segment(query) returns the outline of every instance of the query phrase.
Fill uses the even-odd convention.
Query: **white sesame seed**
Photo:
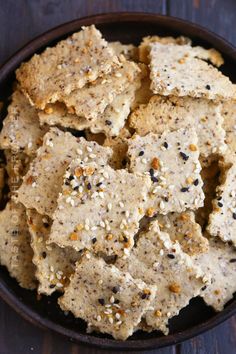
[[[114,321],[112,317],[109,317],[109,321],[112,325]]]
[[[119,205],[121,208],[124,208],[124,203],[121,201],[120,200]]]
[[[82,193],[83,191],[83,186],[79,186],[78,191],[79,189],[79,193]]]
[[[141,161],[143,164],[147,164],[147,159],[146,158],[142,158]]]
[[[97,226],[92,226],[91,229],[91,231],[93,231],[97,230]]]
[[[109,212],[112,208],[112,204],[110,203],[108,203],[108,207],[107,205]]]
[[[103,221],[100,221],[100,226],[104,228],[105,228],[106,225],[105,224]]]
[[[99,314],[97,317],[97,321],[100,322],[101,320],[101,316]]]
[[[110,303],[112,303],[113,304],[115,300],[114,296],[112,295],[110,299]]]
[[[85,224],[84,229],[87,231],[91,230],[90,229],[89,225],[87,224]]]
[[[90,259],[91,257],[92,256],[88,253],[85,254],[87,259]]]
[[[125,255],[129,255],[129,250],[126,248],[124,248],[124,253]]]
[[[165,255],[164,254],[164,252],[162,248],[159,253],[160,253],[161,256]]]
[[[70,202],[70,203],[72,207],[75,205],[75,202],[72,198]]]
[[[88,152],[92,152],[92,148],[88,146],[87,145],[87,150]]]
[[[88,156],[92,159],[95,159],[96,158],[96,154],[92,154],[92,153]]]
[[[121,315],[118,313],[115,314],[116,319],[120,319]]]
[[[80,149],[77,149],[76,151],[78,155],[82,155],[83,153],[84,152]]]
[[[161,201],[160,204],[160,209],[164,209],[165,207],[165,205],[163,201]]]
[[[105,171],[104,170],[103,175],[107,180],[109,178],[109,174]]]

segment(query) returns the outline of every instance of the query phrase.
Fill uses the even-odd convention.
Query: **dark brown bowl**
[[[54,294],[50,299],[45,296],[39,301],[35,298],[37,293],[20,288],[16,281],[10,277],[6,269],[2,267],[0,274],[0,294],[3,299],[27,320],[38,326],[52,330],[65,336],[76,342],[81,342],[99,347],[120,350],[146,350],[175,344],[197,335],[217,325],[236,313],[236,298],[227,304],[222,312],[216,313],[209,307],[205,305],[202,299],[198,298],[193,299],[187,307],[182,310],[179,316],[170,320],[170,333],[167,337],[156,331],[152,333],[137,332],[125,342],[117,341],[108,336],[95,334],[86,334],[86,326],[83,321],[74,319],[72,315],[65,316],[56,303],[58,295]],[[179,19],[152,14],[140,13],[116,13],[92,16],[70,22],[60,26],[40,36],[24,47],[8,60],[0,69],[0,100],[5,100],[11,91],[14,78],[14,70],[24,61],[30,57],[36,52],[42,51],[46,46],[54,44],[59,40],[80,29],[81,26],[95,24],[109,41],[119,40],[125,43],[131,43],[138,44],[143,36],[155,34],[162,35],[185,35],[191,37],[194,43],[206,47],[215,47],[223,54],[225,61],[222,71],[230,77],[232,81],[236,83],[236,49],[223,39],[201,27]]]

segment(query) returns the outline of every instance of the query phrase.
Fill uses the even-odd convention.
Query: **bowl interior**
[[[1,266],[0,279],[0,295],[22,315],[33,323],[56,331],[75,340],[102,347],[117,349],[147,349],[170,345],[195,335],[214,326],[236,312],[236,299],[232,300],[225,308],[223,312],[216,314],[211,308],[206,306],[201,298],[192,299],[189,305],[181,311],[179,316],[170,320],[170,334],[166,337],[156,331],[151,333],[137,332],[125,342],[115,341],[109,336],[97,334],[86,335],[86,324],[81,320],[76,319],[71,315],[65,316],[57,304],[58,293],[50,297],[43,296],[38,300],[35,292],[30,291],[20,288],[16,281],[10,277],[6,269]],[[77,30],[83,25],[96,24],[107,40],[138,44],[143,36],[156,34],[164,36],[171,35],[175,36],[180,35],[190,36],[194,45],[201,45],[205,47],[214,47],[222,52],[225,60],[222,71],[236,83],[236,73],[235,69],[236,57],[236,50],[230,45],[218,37],[196,26],[183,21],[162,16],[147,14],[125,14],[95,15],[94,16],[72,22],[59,27],[32,41],[8,61],[0,70],[0,100],[4,101],[7,107],[8,97],[12,90],[12,85],[15,79],[14,72],[21,62],[30,57],[33,53],[42,51],[46,46],[54,44],[60,39]],[[6,110],[1,111],[1,122],[6,114]]]

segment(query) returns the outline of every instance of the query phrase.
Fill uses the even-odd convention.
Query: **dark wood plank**
[[[168,0],[168,11],[170,15],[185,19],[199,24],[206,27],[211,30],[220,35],[235,45],[236,45],[236,33],[234,29],[235,28],[236,0],[229,0],[225,1],[219,0],[184,0],[186,1],[178,0]]]
[[[236,317],[232,317],[231,319],[220,325],[216,328],[205,333],[179,345],[179,352],[182,354],[225,354],[223,353],[231,354],[235,354],[236,350]]]
[[[127,0],[105,0],[101,1],[93,0],[19,0],[9,0],[1,4],[0,9],[0,34],[1,38],[0,45],[0,64],[4,61],[17,50],[34,37],[62,23],[81,17],[98,13],[124,11],[139,11],[154,12],[166,14],[166,0]]]

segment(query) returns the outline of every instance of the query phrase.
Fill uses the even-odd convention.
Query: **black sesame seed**
[[[91,183],[88,183],[87,185],[87,189],[90,190],[91,190],[92,186]]]
[[[93,238],[92,241],[93,244],[96,243],[97,239],[95,238]]]
[[[112,288],[112,292],[115,294],[119,292],[120,288],[119,286],[115,286]]]
[[[179,190],[182,192],[188,192],[189,191],[189,187],[184,187]]]
[[[115,299],[114,303],[117,304],[119,304],[121,302],[117,299]]]
[[[184,161],[187,161],[189,158],[189,156],[188,156],[183,152],[180,151],[180,155]]]
[[[45,222],[44,224],[43,222],[43,226],[46,228],[48,228],[50,226],[49,223]]]
[[[99,298],[98,301],[103,307],[105,303],[105,300],[102,298]]]
[[[123,237],[123,241],[126,242],[128,242],[128,238],[124,235]]]
[[[233,213],[232,215],[234,220],[235,219],[236,221],[236,213]]]
[[[158,178],[153,176],[151,176],[151,179],[153,183],[154,183],[158,182]]]
[[[79,189],[79,186],[75,186],[73,189],[74,191],[75,189],[75,191]]]
[[[166,142],[164,142],[163,145],[167,150],[168,147],[168,143]]]
[[[231,263],[235,263],[236,262],[236,258],[233,258],[232,260],[231,258],[229,262]]]
[[[121,163],[123,165],[121,166],[126,166],[127,161],[125,160],[127,159],[123,159]]]
[[[221,196],[216,199],[219,201],[222,199],[222,196]]]
[[[52,289],[55,288],[56,285],[54,284],[50,284],[50,286],[48,286]]]
[[[172,254],[167,254],[167,257],[171,259],[174,259],[176,257]]]
[[[154,174],[154,169],[152,167],[149,171],[150,175],[153,176]]]
[[[218,202],[218,206],[221,207],[223,207],[223,204],[220,202]]]
[[[207,286],[203,286],[201,289],[202,291],[206,290]]]
[[[70,175],[68,179],[70,180],[68,181],[72,181],[74,179],[73,175]]]
[[[98,183],[97,182],[96,186],[99,187],[102,185],[102,182]]]
[[[207,91],[208,90],[212,89],[211,88],[211,87],[208,83],[206,86]]]
[[[143,156],[144,155],[144,151],[140,151],[139,154],[139,156]]]
[[[42,257],[45,259],[47,255],[46,252],[42,252]]]
[[[196,186],[199,184],[199,180],[197,179],[192,183]]]
[[[147,294],[143,293],[141,295],[141,299],[146,299],[147,298]]]
[[[112,126],[112,122],[109,120],[105,120],[105,124],[110,126],[111,124]]]
[[[168,197],[164,197],[165,202],[168,202],[169,200],[169,198]]]

